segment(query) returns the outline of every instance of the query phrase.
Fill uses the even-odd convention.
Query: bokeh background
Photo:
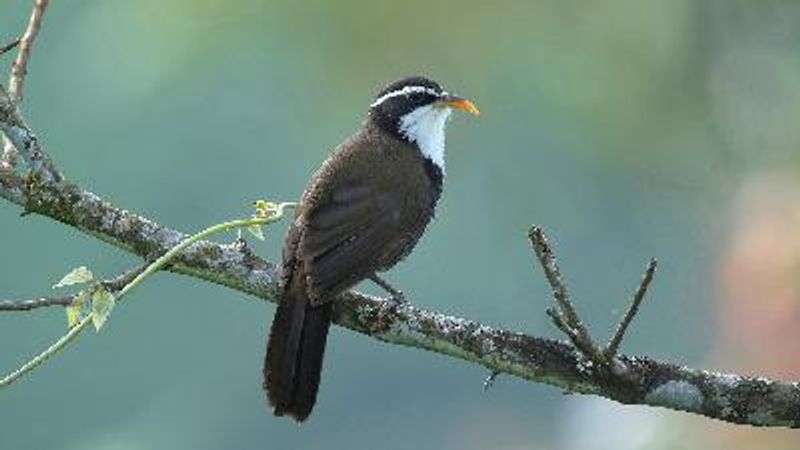
[[[542,224],[554,241],[574,295],[597,337],[603,339],[622,311],[648,257],[657,256],[661,264],[653,289],[625,344],[625,351],[709,369],[800,379],[800,180],[800,52],[800,4],[795,1],[457,1],[443,2],[142,0],[52,2],[31,63],[23,111],[67,176],[121,206],[187,232],[247,214],[253,199],[294,200],[329,150],[357,128],[375,91],[388,80],[424,72],[475,101],[484,114],[477,120],[456,115],[449,126],[447,180],[437,219],[413,255],[387,276],[417,305],[513,330],[559,338],[544,313],[549,293],[524,238],[530,224]],[[797,433],[736,427],[699,417],[565,394],[554,388],[502,376],[488,393],[481,391],[485,370],[450,358],[383,344],[335,327],[331,333],[319,403],[310,421],[302,426],[272,417],[265,405],[260,376],[265,337],[275,306],[223,288],[164,273],[153,278],[116,310],[100,335],[89,333],[25,380],[0,393],[0,449],[318,449],[648,449],[797,448]],[[37,215],[19,218],[19,208],[0,201],[0,298],[26,298],[41,295],[70,268],[83,264],[109,277],[136,264],[132,256]],[[0,315],[0,366],[7,372],[66,331],[63,310]],[[0,41],[7,42],[25,28],[31,1],[0,0]],[[258,252],[274,260],[280,251],[285,225],[273,227]],[[0,67],[5,74],[12,57],[4,56]]]

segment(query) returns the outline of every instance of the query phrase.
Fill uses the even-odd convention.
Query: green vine
[[[290,202],[276,203],[261,201],[256,201],[255,206],[256,212],[254,218],[229,221],[212,226],[188,237],[149,265],[137,276],[116,293],[112,295],[97,284],[89,288],[93,291],[93,302],[96,293],[103,293],[98,297],[106,299],[110,296],[112,304],[118,302],[134,288],[147,278],[160,270],[184,250],[196,242],[226,231],[246,229],[256,236],[262,239],[261,227],[278,221],[283,218],[285,208],[295,208],[298,204]],[[105,315],[98,324],[96,316],[98,310],[94,309],[73,325],[67,333],[46,349],[9,374],[0,378],[0,388],[8,386],[32,371],[64,348],[73,340],[87,327],[89,323],[95,321],[95,325],[98,330],[105,321]],[[78,268],[66,277],[55,287],[91,280],[91,272],[87,279],[74,282],[65,281],[77,271],[84,272],[86,268]],[[86,291],[76,294],[76,300],[84,295]],[[110,307],[106,306],[106,316],[110,311]]]

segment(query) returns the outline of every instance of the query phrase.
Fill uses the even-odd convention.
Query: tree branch
[[[336,303],[334,320],[337,324],[385,342],[414,347],[454,357],[482,365],[492,372],[510,374],[529,380],[553,385],[573,392],[597,395],[623,403],[649,405],[690,412],[730,422],[762,426],[800,427],[800,384],[748,377],[713,373],[656,361],[646,357],[616,356],[622,371],[620,377],[607,377],[587,370],[575,348],[564,343],[494,328],[472,321],[425,310],[411,305],[394,306],[378,298],[348,291]],[[92,193],[66,181],[39,185],[36,189],[30,189],[24,177],[12,171],[1,171],[0,176],[0,196],[28,210],[59,221],[144,258],[163,254],[187,236],[129,211],[117,208]],[[220,244],[202,241],[191,246],[172,263],[167,270],[220,284],[275,303],[279,285],[278,267],[254,255],[246,246]],[[9,117],[2,107],[0,100],[0,117]]]
[[[713,373],[639,357],[616,355],[616,350],[643,297],[652,274],[646,277],[628,312],[605,351],[598,350],[575,311],[545,235],[537,228],[532,234],[532,242],[552,288],[558,309],[548,310],[556,324],[565,332],[575,345],[494,328],[469,320],[445,315],[406,304],[402,305],[354,292],[343,293],[335,302],[334,323],[385,342],[418,348],[485,366],[492,374],[487,383],[487,387],[497,374],[504,373],[562,388],[572,392],[597,395],[622,403],[658,406],[741,424],[800,428],[800,383],[782,382],[759,378]],[[17,173],[11,165],[0,166],[0,197],[23,208],[24,213],[36,213],[51,218],[148,260],[165,254],[187,238],[184,233],[160,225],[140,215],[120,209],[65,179],[58,171],[21,115],[13,98],[0,85],[0,130],[24,156],[32,173],[27,177]],[[198,241],[172,259],[165,270],[220,284],[275,303],[280,286],[277,266],[254,255],[247,246]],[[75,337],[85,323],[81,322],[51,347],[11,375],[18,377],[53,354]],[[28,55],[47,0],[38,0],[29,25]],[[613,359],[613,370],[594,370],[585,364],[587,357],[606,363]],[[22,78],[12,94],[21,92]]]

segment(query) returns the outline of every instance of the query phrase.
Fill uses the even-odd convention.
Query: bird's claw
[[[403,292],[401,291],[396,291],[386,300],[389,302],[395,307],[399,307],[408,303]]]

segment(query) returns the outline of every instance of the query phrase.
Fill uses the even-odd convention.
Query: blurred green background
[[[387,81],[414,73],[426,74],[476,102],[483,114],[476,120],[457,114],[448,127],[448,175],[437,218],[412,256],[386,275],[417,305],[508,329],[559,338],[544,313],[549,293],[525,240],[529,225],[542,224],[553,240],[580,310],[601,340],[619,317],[648,257],[657,256],[661,264],[652,292],[624,345],[624,351],[715,370],[800,379],[798,340],[800,189],[795,181],[800,163],[800,4],[794,1],[457,1],[443,2],[142,0],[52,2],[30,66],[24,112],[61,168],[73,180],[120,206],[187,232],[249,213],[253,199],[295,200],[327,152],[357,128],[374,93]],[[220,287],[167,273],[152,278],[115,312],[100,335],[88,334],[19,384],[0,392],[0,449],[318,449],[518,449],[735,448],[734,441],[755,448],[794,448],[790,431],[742,429],[698,417],[564,394],[556,389],[502,376],[487,394],[481,388],[485,370],[453,359],[380,343],[335,327],[331,333],[318,407],[302,427],[270,415],[260,386],[265,334],[275,306]],[[0,201],[0,298],[26,298],[49,293],[49,287],[71,268],[85,264],[102,276],[111,276],[136,264],[134,257],[37,215],[19,218],[20,208]],[[66,331],[63,310],[0,315],[0,366],[5,373]],[[7,42],[25,29],[31,1],[0,0],[0,42]],[[258,252],[273,260],[279,255],[285,224],[272,228]],[[5,74],[12,57],[6,54],[0,67]]]

